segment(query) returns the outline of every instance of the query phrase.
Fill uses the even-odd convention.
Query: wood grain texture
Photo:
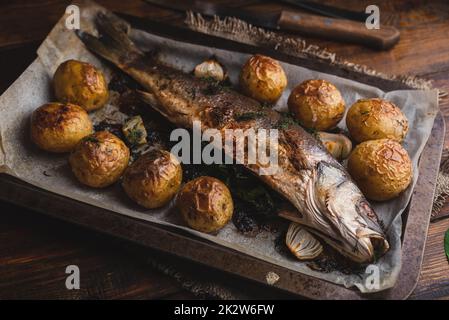
[[[0,209],[0,298],[166,298],[192,298],[191,294],[184,291],[172,280],[151,269],[142,261],[121,248],[121,244],[107,237],[103,237],[1,202]],[[437,0],[427,3],[418,0],[410,1],[403,0],[391,1],[376,1],[381,10],[381,22],[400,28],[401,40],[391,51],[381,52],[359,46],[320,40],[306,37],[309,42],[322,46],[353,62],[365,64],[385,73],[417,75],[433,81],[436,86],[449,92],[449,42],[446,37],[449,32],[449,2],[442,0]],[[12,2],[0,2],[0,67],[2,71],[0,78],[0,93],[26,68],[35,56],[35,49],[63,13],[69,1],[47,0],[28,1],[21,0]],[[444,254],[443,243],[444,232],[449,228],[449,219],[432,223],[429,230],[420,281],[411,298],[418,299],[449,299],[449,264]],[[99,3],[111,9],[141,15],[147,15],[175,23],[182,23],[182,15],[147,5],[140,1],[100,0]],[[64,288],[65,266],[78,263],[87,275],[83,280],[84,288],[76,293]],[[364,9],[371,1],[347,0],[329,0],[325,3],[352,9]],[[280,9],[279,5],[268,2],[257,4],[252,1],[246,1],[247,7],[262,11]],[[449,121],[449,102],[441,105],[445,118]],[[225,1],[236,6],[238,1]],[[442,209],[449,212],[449,204]],[[292,6],[282,6],[292,11]],[[449,138],[445,144],[449,148]]]
[[[282,11],[278,23],[281,30],[296,31],[310,36],[314,36],[327,39],[331,33],[334,40],[355,44],[361,44],[373,49],[384,50],[391,49],[399,40],[399,32],[394,26],[386,26],[378,30],[371,30],[366,28],[365,23],[339,19],[335,19],[306,13],[301,13],[286,11]]]
[[[161,298],[175,294],[183,294],[185,298],[193,296],[181,289],[174,280],[156,271],[144,262],[141,255],[129,254],[122,242],[115,239],[91,232],[6,203],[0,203],[1,220],[0,231],[0,300],[7,299],[150,299]],[[65,270],[68,265],[77,265],[80,269],[80,277],[81,281],[80,290],[67,290],[65,286],[66,275]]]

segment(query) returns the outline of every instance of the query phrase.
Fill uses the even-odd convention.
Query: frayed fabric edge
[[[191,29],[195,31],[224,38],[238,42],[259,46],[268,47],[283,53],[298,57],[319,59],[332,65],[336,65],[347,70],[388,80],[399,81],[415,89],[428,90],[433,89],[432,81],[418,77],[409,75],[391,75],[380,72],[368,66],[354,63],[340,58],[334,53],[326,49],[316,45],[308,44],[305,40],[298,37],[291,37],[283,35],[254,26],[242,20],[232,17],[228,17],[221,19],[216,16],[209,20],[205,19],[201,14],[188,11],[185,21],[186,25]],[[448,93],[443,91],[439,91],[439,99],[448,98]]]

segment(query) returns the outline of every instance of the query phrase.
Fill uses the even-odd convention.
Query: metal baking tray
[[[198,238],[184,232],[141,221],[42,190],[4,174],[0,174],[0,199],[79,225],[120,238],[219,270],[263,284],[267,284],[266,276],[270,271],[279,275],[279,280],[273,286],[304,297],[315,299],[405,299],[412,293],[418,281],[431,213],[436,182],[443,145],[445,130],[444,119],[440,112],[436,117],[431,135],[422,154],[419,165],[420,174],[407,210],[403,213],[402,268],[396,284],[393,288],[375,294],[363,294],[355,289],[348,289],[338,285],[293,271]],[[250,53],[262,53],[283,61],[319,71],[333,74],[374,86],[386,91],[411,88],[401,82],[383,79],[347,70],[323,61],[313,60],[285,55],[273,50],[255,47],[192,32],[186,29],[156,23],[147,26],[146,31],[181,41],[212,46],[217,48]]]

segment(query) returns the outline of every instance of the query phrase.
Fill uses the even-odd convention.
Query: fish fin
[[[165,109],[160,107],[160,104],[156,96],[152,93],[140,90],[135,90],[137,97],[143,102],[149,105],[154,109],[164,116],[168,117],[170,116],[166,113]]]
[[[137,96],[141,101],[145,103],[153,106],[158,104],[157,98],[151,93],[141,90],[135,90]]]
[[[120,66],[130,62],[138,56],[143,56],[143,52],[139,50],[128,36],[129,30],[129,26],[122,20],[112,14],[99,13],[95,20],[100,36],[99,38],[93,36],[85,32],[77,31],[77,35],[83,42],[88,49],[115,64]]]
[[[302,224],[303,222],[302,215],[295,209],[282,209],[277,212],[277,213],[279,216],[285,219],[298,223]]]
[[[109,38],[121,46],[121,50],[135,51],[139,51],[135,45],[129,37],[129,31],[130,33],[129,25],[124,21],[112,14],[106,14],[101,12],[97,14],[95,21],[98,30],[101,35]]]

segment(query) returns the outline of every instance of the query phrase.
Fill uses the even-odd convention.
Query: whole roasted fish
[[[388,250],[389,246],[376,214],[344,169],[325,149],[320,143],[298,125],[288,120],[277,112],[235,91],[217,85],[205,79],[200,79],[162,64],[152,57],[143,53],[128,37],[128,24],[112,15],[99,13],[95,20],[101,37],[97,38],[89,34],[80,32],[79,36],[90,50],[108,60],[136,80],[145,90],[143,97],[154,108],[177,126],[190,129],[195,121],[201,121],[202,129],[214,128],[222,132],[226,129],[278,129],[278,163],[281,169],[270,175],[259,175],[260,164],[245,165],[249,170],[259,176],[261,180],[285,197],[298,210],[289,218],[303,225],[353,261],[361,263],[371,262]]]

